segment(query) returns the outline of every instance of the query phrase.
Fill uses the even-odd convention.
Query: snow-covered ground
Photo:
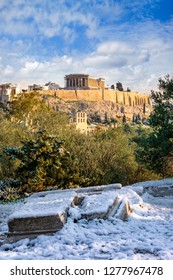
[[[128,187],[118,190],[119,195],[126,195],[133,208],[133,212],[125,222],[113,217],[106,220],[100,219],[94,219],[89,221],[85,219],[78,220],[77,223],[74,219],[75,211],[72,211],[65,226],[58,232],[50,236],[41,235],[34,239],[30,240],[27,238],[11,244],[1,244],[0,251],[0,259],[3,260],[36,260],[57,260],[78,259],[82,260],[91,259],[103,259],[110,260],[115,259],[119,260],[123,259],[128,260],[146,260],[150,259],[155,260],[173,260],[173,196],[155,197],[146,192],[140,197],[134,190],[140,193],[150,184],[152,186],[157,186],[157,181],[148,183],[138,184],[132,187]],[[23,205],[23,201],[16,203],[0,204],[0,242],[4,233],[8,231],[7,222],[8,218],[14,211],[19,209]],[[173,184],[173,179],[162,182],[164,186]]]

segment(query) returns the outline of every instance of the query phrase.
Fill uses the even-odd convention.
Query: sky
[[[60,86],[64,87],[64,77],[66,74],[81,73],[88,74],[97,78],[101,77],[105,79],[105,84],[109,86],[115,84],[119,81],[123,84],[124,90],[128,87],[133,91],[150,93],[151,90],[157,90],[158,79],[168,74],[173,75],[172,58],[173,60],[173,0],[68,0],[0,0],[0,84],[9,82],[14,83],[19,83],[24,88],[33,83],[40,84],[44,84],[50,81],[60,84]]]

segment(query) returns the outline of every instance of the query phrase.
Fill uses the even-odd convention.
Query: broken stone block
[[[136,183],[132,185],[132,186],[135,191],[135,187],[142,187],[143,189],[143,193],[147,192],[148,193],[153,196],[157,197],[172,196],[173,196],[173,179],[171,178],[169,179],[165,179],[152,181],[148,181]]]
[[[122,188],[122,185],[118,183],[116,183],[114,184],[105,185],[95,186],[89,187],[76,189],[75,191],[78,193],[97,193],[97,192],[99,193],[104,192],[117,190]]]
[[[79,194],[83,193],[98,193],[104,191],[118,190],[122,188],[122,185],[119,183],[116,183],[107,185],[94,186],[79,188],[74,188],[63,190],[56,190],[44,191],[36,193],[35,193],[29,197],[35,198],[33,197],[38,197],[49,194],[64,193],[66,193],[70,191],[73,191]]]
[[[10,216],[8,223],[9,231],[8,235],[12,242],[16,241],[22,238],[36,237],[40,234],[50,234],[56,232],[62,228],[66,222],[69,215],[73,214],[73,218],[76,220],[83,218],[88,219],[92,219],[96,218],[101,219],[107,219],[110,215],[114,215],[118,212],[122,202],[118,194],[118,190],[121,191],[121,184],[110,184],[112,185],[90,187],[86,188],[65,190],[57,190],[40,192],[32,195],[27,199],[21,209]],[[118,217],[122,219],[128,214],[128,207],[126,207],[126,211],[123,215],[123,211]]]
[[[131,213],[132,212],[129,202],[127,198],[125,198],[121,200],[121,203],[120,203],[118,208],[114,216],[117,218],[121,219],[121,220],[125,221]]]
[[[107,218],[112,210],[118,202],[118,195],[117,193],[112,191],[107,191],[109,192],[104,192],[96,194],[97,193],[90,193],[90,195],[84,197],[84,198],[82,201],[81,205],[79,205],[79,210],[80,216],[81,218],[90,219],[99,218],[103,219]]]
[[[69,192],[63,193],[50,194],[50,193],[38,196],[38,197],[31,197],[26,200],[26,202],[20,210],[20,211],[16,212],[10,216],[8,223],[9,231],[9,236],[22,236],[32,235],[34,236],[39,234],[56,232],[62,228],[65,223],[67,219],[67,214],[68,210],[76,196],[76,192],[70,191]]]
[[[161,186],[157,187],[152,187],[148,188],[147,192],[151,195],[155,197],[160,197],[169,196],[173,196],[173,186]]]

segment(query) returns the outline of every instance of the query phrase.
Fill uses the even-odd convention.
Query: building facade
[[[89,75],[85,74],[70,74],[65,76],[65,88],[68,89],[104,89],[105,87],[105,81],[103,78],[99,78],[97,79]]]
[[[53,83],[54,82],[49,82],[44,85],[39,85],[35,84],[31,85],[28,86],[28,92],[36,91],[47,90],[59,90],[60,88],[59,84]]]
[[[60,85],[52,82],[49,82],[44,85],[44,90],[59,90],[60,89]]]
[[[69,124],[71,125],[75,125],[75,128],[81,132],[82,133],[87,134],[88,125],[87,124],[87,114],[84,112],[77,112],[76,114],[75,112],[71,118],[69,118]]]
[[[0,87],[0,101],[3,102],[7,102],[12,100],[12,98],[19,94],[21,92],[21,88],[20,85],[16,84],[7,83],[5,84],[1,84]]]

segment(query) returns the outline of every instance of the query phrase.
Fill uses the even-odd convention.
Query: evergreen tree
[[[141,150],[142,152],[141,156],[149,168],[160,174],[164,177],[173,176],[173,79],[168,75],[163,78],[165,79],[159,78],[159,91],[152,91],[151,95],[153,106],[153,112],[150,117],[149,122],[152,128],[153,128],[153,132],[149,134],[147,138],[143,141]]]
[[[122,122],[125,123],[126,123],[126,115],[123,115]]]
[[[11,160],[20,160],[20,164],[16,171],[16,179],[20,180],[20,184],[24,190],[31,191],[35,191],[42,190],[46,187],[52,187],[56,185],[59,187],[66,187],[69,178],[67,174],[68,173],[66,164],[69,155],[64,146],[64,141],[58,141],[54,136],[49,136],[47,132],[45,131],[37,133],[37,139],[24,141],[22,146],[18,148],[4,148],[5,153],[9,156]]]

